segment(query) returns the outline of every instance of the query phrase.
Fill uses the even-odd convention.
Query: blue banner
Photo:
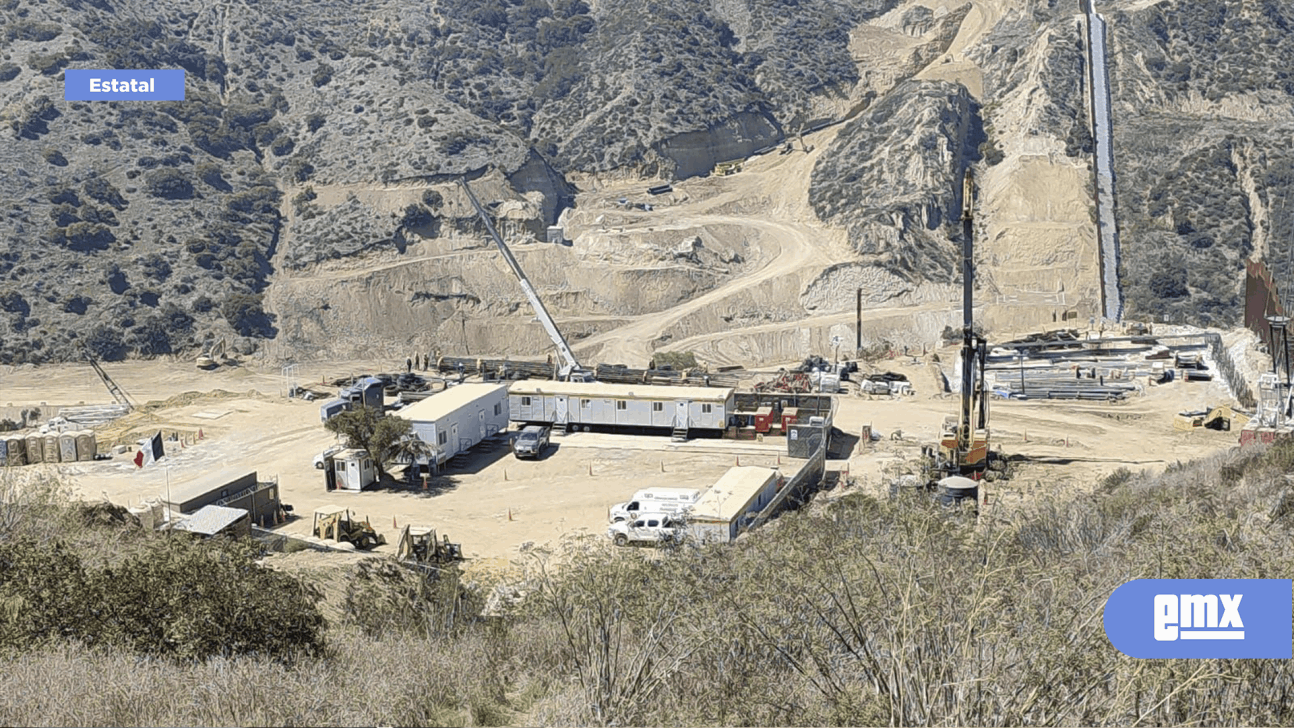
[[[65,100],[74,101],[113,100],[147,100],[160,101],[185,99],[185,71],[181,69],[149,70],[99,70],[69,69],[64,71],[65,83]]]
[[[1145,579],[1131,581],[1117,588],[1107,601],[1103,617],[1105,631],[1114,647],[1128,656],[1144,659],[1196,658],[1261,658],[1290,659],[1293,645],[1291,621],[1294,616],[1294,581],[1273,579]]]

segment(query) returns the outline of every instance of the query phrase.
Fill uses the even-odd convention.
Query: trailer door
[[[459,450],[458,431],[458,423],[456,422],[450,424],[450,435],[448,443],[446,445],[448,456],[452,457],[457,454]]]
[[[568,399],[566,395],[555,395],[555,407],[553,424],[559,426],[565,426],[568,422],[569,418],[568,411]]]
[[[482,409],[478,411],[479,431],[479,441],[483,441],[486,436],[485,411],[486,410]]]
[[[674,427],[677,429],[688,429],[689,425],[689,404],[687,400],[680,400],[676,402],[676,414]]]

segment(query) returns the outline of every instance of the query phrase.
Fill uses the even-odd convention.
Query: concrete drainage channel
[[[1110,96],[1107,60],[1107,27],[1103,18],[1096,12],[1093,0],[1080,0],[1087,19],[1089,82],[1088,86],[1095,151],[1095,175],[1100,265],[1102,277],[1103,316],[1112,321],[1122,320],[1123,304],[1118,277],[1119,252],[1112,145]]]

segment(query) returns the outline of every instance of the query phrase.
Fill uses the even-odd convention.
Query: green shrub
[[[193,186],[187,175],[176,169],[156,169],[145,176],[146,190],[151,195],[158,198],[174,200],[189,199],[193,197]]]

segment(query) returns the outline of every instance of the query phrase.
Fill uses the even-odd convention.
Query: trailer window
[[[616,410],[627,410],[627,402],[623,400],[616,400]]]
[[[702,404],[701,408],[702,414],[708,414],[712,413],[712,404]]]
[[[442,445],[446,444],[447,440],[447,436],[445,432],[439,432],[437,438],[438,436],[438,444]]]
[[[521,396],[521,406],[531,406],[531,398],[527,396]]]
[[[591,399],[581,399],[581,408],[588,409],[591,405]]]
[[[497,402],[494,406],[494,414],[495,416],[499,416],[501,412],[501,405]]]
[[[659,412],[663,411],[663,403],[659,402],[652,402],[652,412]]]

